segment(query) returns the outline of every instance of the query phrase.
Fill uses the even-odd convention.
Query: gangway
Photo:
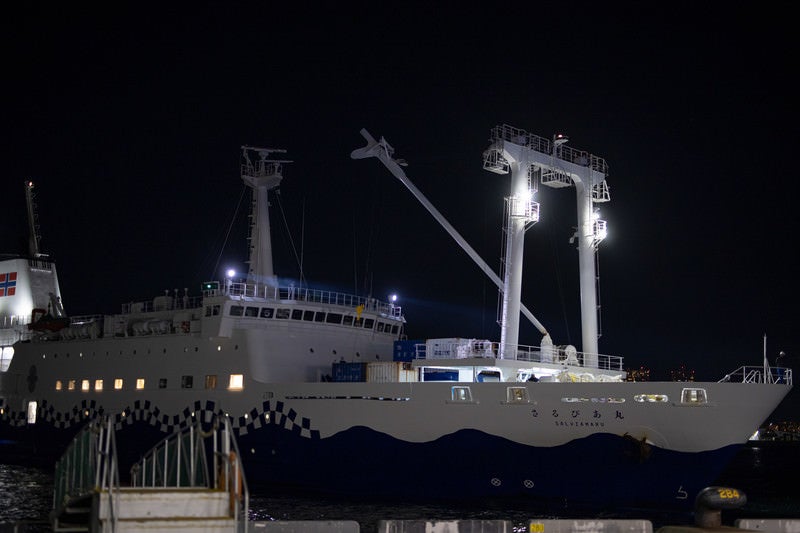
[[[75,438],[56,466],[53,510],[50,517],[54,532],[76,531],[109,532],[202,531],[210,533],[246,533],[248,529],[249,495],[238,449],[228,417],[218,416],[205,431],[199,421],[166,438],[148,452],[131,470],[131,486],[120,486],[114,430],[110,417],[99,418],[87,425]]]

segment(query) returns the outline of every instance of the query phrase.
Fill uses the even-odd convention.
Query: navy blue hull
[[[472,430],[463,430],[428,443],[404,442],[362,427],[354,428],[327,439],[314,440],[297,436],[272,425],[239,438],[240,449],[244,457],[248,482],[255,485],[295,487],[330,493],[358,496],[418,498],[424,500],[453,500],[514,497],[525,497],[546,500],[566,500],[577,503],[685,509],[693,506],[696,493],[714,481],[740,447],[730,446],[720,450],[693,454],[672,452],[613,435],[599,434],[553,448],[534,448]]]
[[[427,443],[405,442],[363,427],[355,427],[329,438],[308,437],[274,423],[256,429],[252,425],[238,439],[248,483],[255,488],[298,490],[343,496],[415,499],[433,501],[524,497],[538,500],[628,507],[690,509],[699,490],[715,481],[740,446],[693,454],[670,451],[640,443],[632,439],[606,434],[598,434],[552,448],[529,447],[473,430],[463,430]],[[3,428],[0,446],[5,461],[53,465],[76,432],[43,423],[23,428]],[[121,477],[125,480],[131,464],[166,434],[146,418],[121,424],[116,433]]]

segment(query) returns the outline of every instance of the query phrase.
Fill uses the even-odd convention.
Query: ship
[[[503,258],[498,275],[411,182],[387,140],[361,129],[366,145],[351,152],[352,159],[377,159],[408,188],[499,288],[499,341],[461,336],[448,330],[442,338],[409,339],[402,307],[397,302],[312,288],[304,283],[281,283],[273,269],[269,202],[291,161],[280,159],[285,150],[242,146],[240,176],[252,193],[247,277],[221,276],[192,291],[167,292],[144,302],[124,303],[119,314],[68,317],[53,290],[40,291],[40,302],[27,304],[48,310],[48,322],[18,332],[0,377],[0,444],[31,460],[54,461],[81,427],[100,416],[110,416],[118,437],[121,472],[158,440],[193,423],[211,424],[218,415],[230,417],[249,483],[276,491],[341,496],[463,501],[510,498],[606,505],[691,508],[695,495],[714,480],[744,443],[775,409],[792,387],[791,369],[771,367],[768,362],[729,370],[710,382],[627,381],[622,357],[599,353],[594,255],[607,230],[596,205],[609,200],[606,160],[570,146],[565,136],[541,137],[506,124],[492,128],[483,163],[487,171],[511,175],[511,193],[504,199]],[[538,221],[538,185],[575,188],[578,207],[577,241],[581,287],[582,350],[554,342],[545,327],[521,301],[523,235]],[[0,262],[0,275],[16,275],[17,289],[0,306],[21,296],[22,273],[33,258]],[[537,345],[519,344],[520,320],[529,319],[543,336]]]

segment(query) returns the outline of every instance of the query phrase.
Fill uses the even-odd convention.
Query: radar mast
[[[277,286],[273,266],[269,214],[268,192],[279,186],[282,179],[282,172],[283,164],[292,162],[288,160],[268,159],[274,153],[286,153],[285,149],[261,148],[242,145],[241,177],[244,183],[252,189],[252,204],[251,208],[249,245],[250,249],[247,282],[260,283],[272,286]]]

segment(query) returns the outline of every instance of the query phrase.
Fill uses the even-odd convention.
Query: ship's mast
[[[282,179],[282,165],[292,161],[268,159],[272,153],[285,153],[284,149],[261,148],[246,146],[242,146],[241,177],[245,184],[252,189],[252,208],[250,218],[250,233],[249,242],[250,250],[247,282],[252,283],[260,283],[273,286],[277,285],[273,269],[268,191],[279,186]]]
[[[25,188],[29,227],[29,253],[31,258],[40,258],[47,256],[39,252],[39,244],[41,237],[39,232],[38,217],[36,210],[36,205],[34,199],[34,185],[32,181],[25,181]]]
[[[510,205],[526,205],[519,200],[534,189],[529,185],[526,193],[524,178],[539,174],[542,184],[555,188],[576,186],[578,227],[575,237],[578,241],[582,336],[585,366],[596,366],[598,350],[598,319],[596,265],[596,251],[600,241],[605,237],[606,225],[592,205],[596,202],[604,202],[610,199],[606,178],[608,170],[604,160],[586,152],[572,149],[566,146],[567,138],[558,134],[552,141],[503,124],[492,129],[491,144],[484,154],[484,168],[499,174],[512,173],[511,195],[507,201]],[[501,343],[505,348],[518,344],[519,316],[514,310],[521,291],[522,266],[522,250],[526,225],[532,221],[521,208],[507,208],[507,236],[503,306],[501,317]]]

